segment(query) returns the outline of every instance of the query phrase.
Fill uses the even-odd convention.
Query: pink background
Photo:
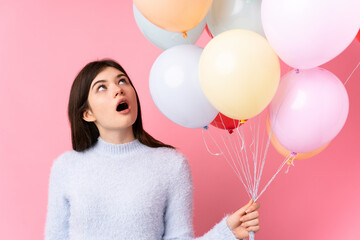
[[[195,188],[194,203],[194,226],[196,237],[204,234],[227,213],[235,211],[248,201],[244,188],[224,160],[211,156],[205,149],[200,130],[183,128],[165,118],[156,107],[151,98],[148,85],[149,71],[156,57],[162,52],[143,37],[134,20],[131,1],[94,1],[84,0],[70,1],[20,0],[16,1],[2,0],[0,4],[0,104],[0,239],[25,239],[32,240],[43,239],[47,203],[50,168],[55,158],[64,151],[71,149],[70,131],[66,113],[70,86],[77,72],[89,61],[109,57],[119,61],[128,72],[140,96],[145,127],[154,137],[175,146],[187,156],[192,170]],[[261,229],[255,239],[328,239],[360,239],[359,218],[360,214],[359,201],[360,165],[358,156],[360,131],[360,78],[359,68],[346,85],[350,100],[349,116],[343,129],[326,150],[312,159],[298,161],[288,174],[281,172],[259,201],[261,205],[260,212]],[[355,41],[339,56],[323,66],[335,74],[344,82],[360,60],[360,42]],[[272,149],[268,155],[268,162],[282,158]],[[205,31],[197,45],[204,47],[209,40]],[[283,64],[283,73],[291,69]]]

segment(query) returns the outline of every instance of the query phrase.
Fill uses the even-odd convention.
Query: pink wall
[[[197,237],[206,232],[225,214],[236,210],[248,201],[244,188],[224,160],[210,156],[205,149],[200,130],[186,129],[167,120],[153,104],[148,85],[149,72],[153,62],[162,51],[154,46],[142,36],[134,21],[132,10],[132,1],[92,1],[84,0],[70,1],[20,0],[16,1],[2,0],[0,4],[0,104],[0,239],[33,240],[42,239],[45,221],[50,168],[54,159],[64,151],[71,148],[69,126],[66,113],[69,90],[74,77],[83,65],[92,60],[108,57],[118,60],[127,70],[137,89],[141,99],[145,127],[155,137],[165,142],[176,146],[188,156],[193,174],[195,189],[195,205],[194,226]],[[346,85],[350,100],[350,112],[344,128],[326,150],[314,158],[297,162],[287,175],[281,172],[259,201],[261,205],[261,229],[256,239],[329,239],[360,239],[359,219],[360,213],[360,192],[358,187],[360,182],[360,164],[358,155],[360,132],[360,68]],[[331,71],[344,82],[360,60],[360,43],[355,40],[346,51],[323,67]],[[209,39],[205,32],[197,45],[204,46]],[[268,155],[268,161],[281,158],[272,150]]]

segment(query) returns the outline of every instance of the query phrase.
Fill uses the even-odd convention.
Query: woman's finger
[[[250,201],[244,206],[235,212],[234,215],[238,215],[236,216],[240,217],[242,216],[247,213],[245,211],[250,208],[253,203],[253,201],[251,198]]]
[[[260,207],[260,204],[258,202],[254,202],[256,203],[253,203],[249,206],[245,212],[247,213],[252,212],[256,210]]]
[[[240,220],[242,222],[244,222],[255,219],[259,217],[259,212],[257,211],[253,211],[255,212],[251,212],[241,217]]]
[[[226,221],[227,221],[227,225],[232,229],[233,229],[237,227],[241,224],[240,219],[244,214],[245,216],[245,210],[249,208],[253,203],[253,202],[252,198],[247,204],[238,210],[234,213],[229,216]]]
[[[247,227],[255,226],[259,225],[259,219],[256,219],[248,221],[242,223],[240,226],[244,228],[249,228]]]
[[[249,232],[253,231],[251,232],[258,232],[260,230],[260,226],[252,226],[245,229]]]

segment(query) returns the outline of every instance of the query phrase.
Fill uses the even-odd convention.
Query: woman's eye
[[[105,85],[101,85],[98,87],[98,91],[102,91],[106,89]]]
[[[122,78],[124,79],[120,79],[119,82],[119,84],[125,84],[126,83],[126,79]]]

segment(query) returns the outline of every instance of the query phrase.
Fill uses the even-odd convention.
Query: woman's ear
[[[88,122],[94,122],[96,119],[90,109],[88,109],[84,111],[83,114],[83,119]]]

